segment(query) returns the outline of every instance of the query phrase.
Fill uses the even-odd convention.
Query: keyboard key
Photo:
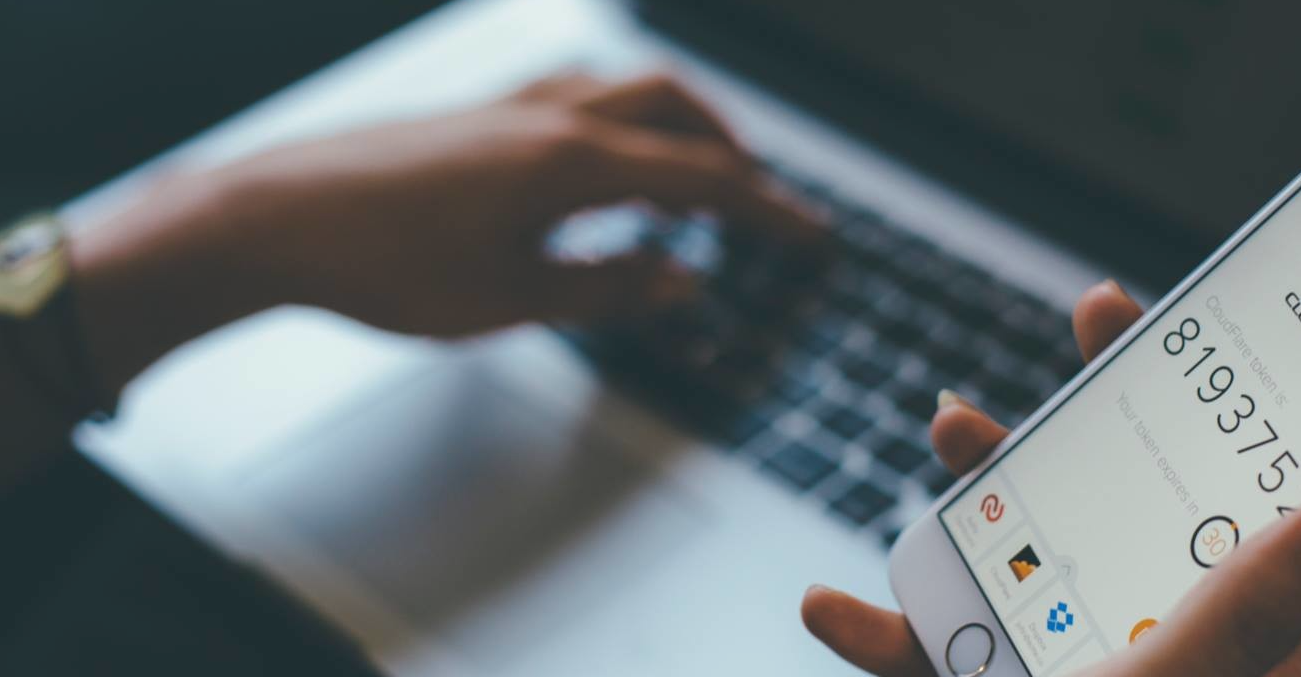
[[[851,408],[838,406],[822,413],[820,419],[823,426],[845,440],[853,440],[872,427],[872,422],[867,418]]]
[[[720,347],[719,353],[712,362],[710,367],[719,378],[731,383],[750,383],[765,378],[772,369],[772,355],[756,347],[731,345]]]
[[[937,410],[937,397],[936,393],[909,386],[900,386],[895,392],[893,399],[900,409],[922,422],[929,422]]]
[[[932,496],[939,496],[956,483],[956,478],[947,472],[939,471],[926,483],[927,489]]]
[[[867,271],[884,273],[890,269],[890,264],[888,252],[867,247],[859,246],[851,242],[846,251],[846,255],[850,263],[857,268]]]
[[[910,280],[904,282],[905,289],[912,295],[942,309],[946,309],[963,302],[954,298],[947,287],[943,284],[932,280]]]
[[[954,348],[949,346],[932,343],[927,346],[924,351],[931,364],[939,369],[956,382],[970,377],[982,368],[982,363],[973,350],[964,348]]]
[[[844,210],[848,220],[853,222],[860,227],[878,227],[886,222],[884,218],[880,213],[865,206],[859,205],[854,205]]]
[[[772,416],[754,411],[748,411],[741,414],[728,417],[718,423],[716,427],[719,440],[731,449],[739,448],[771,426]]]
[[[928,464],[932,459],[932,455],[912,442],[899,438],[892,438],[873,454],[877,459],[901,474],[907,475]]]
[[[1042,399],[1038,391],[1023,384],[996,374],[986,374],[981,380],[981,388],[990,399],[1014,412],[1026,413],[1038,405]]]
[[[850,291],[842,289],[833,289],[826,294],[827,300],[831,307],[837,309],[849,318],[855,318],[870,310],[872,304],[857,290]]]
[[[818,387],[808,379],[785,374],[779,377],[773,391],[775,395],[787,404],[793,406],[798,405],[806,401],[818,392]]]
[[[881,334],[898,346],[908,348],[913,347],[922,342],[926,335],[926,330],[922,327],[898,318],[889,317],[882,315],[876,315],[869,324]]]
[[[822,355],[830,352],[840,345],[844,335],[846,324],[838,320],[823,319],[814,322],[797,333],[795,339],[797,344],[813,355]]]
[[[795,441],[764,461],[763,466],[788,480],[799,490],[808,490],[828,476],[836,469],[837,465],[815,450]]]
[[[1059,353],[1046,363],[1050,371],[1059,379],[1062,384],[1074,377],[1084,366],[1082,359],[1076,354],[1072,354],[1068,357]]]
[[[768,272],[778,282],[779,286],[798,291],[804,291],[823,280],[827,272],[827,263],[822,257],[814,256],[790,255],[783,255],[776,260]]]
[[[848,490],[833,500],[830,505],[833,510],[861,525],[869,522],[891,508],[897,503],[896,498],[870,483],[865,481],[860,481],[851,486]]]
[[[996,325],[998,310],[981,303],[965,303],[959,302],[945,308],[944,311],[961,322],[970,329],[980,332]]]
[[[1047,339],[1024,330],[1012,327],[1005,326],[995,333],[995,340],[1016,354],[1030,361],[1039,361],[1054,352],[1054,345]]]
[[[870,359],[864,358],[858,358],[850,361],[842,367],[842,372],[854,382],[868,389],[875,389],[887,383],[893,377],[893,372],[889,368]]]

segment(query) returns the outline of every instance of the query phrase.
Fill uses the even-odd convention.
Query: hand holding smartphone
[[[941,675],[1065,675],[1090,666],[1132,644],[1142,645],[1106,663],[1115,674],[1264,674],[1294,651],[1301,636],[1301,620],[1288,616],[1266,623],[1284,599],[1301,604],[1301,530],[1288,517],[1301,501],[1301,449],[1292,451],[1297,434],[1294,388],[1301,388],[1301,326],[1292,301],[1301,282],[1301,202],[1295,181],[1086,370],[995,450],[992,459],[943,497],[900,541],[893,558],[892,582],[920,646],[856,647],[820,623],[829,615],[818,607],[839,604],[864,622],[888,622],[889,615],[814,594],[805,613],[816,633],[860,665],[888,675],[932,670]],[[1085,354],[1114,337],[1124,311],[1119,304],[1090,319],[1088,299],[1076,315]],[[1240,620],[1254,612],[1268,631],[1244,634]],[[1175,665],[1181,658],[1201,663],[1153,673],[1157,665]],[[1002,433],[968,426],[967,434],[994,436]],[[1130,673],[1114,672],[1121,663],[1142,666]],[[1198,591],[1176,611],[1176,604],[1196,585]],[[1301,675],[1301,658],[1287,664]]]

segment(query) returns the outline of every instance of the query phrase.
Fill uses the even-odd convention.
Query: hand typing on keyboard
[[[1301,519],[1286,520],[1242,549],[1231,564],[1214,570],[1187,598],[1171,618],[1153,631],[1149,641],[1140,642],[1085,672],[1079,677],[1179,677],[1232,675],[1246,677],[1301,675],[1301,626],[1295,614],[1301,600]],[[872,606],[839,592],[815,585],[805,595],[802,612],[806,625],[818,638],[851,663],[881,677],[909,677],[936,675],[903,616]],[[1005,436],[1009,430],[962,399],[945,394],[932,423],[932,437],[936,453],[950,471],[960,475],[976,467]],[[1112,282],[1089,289],[1074,311],[1075,333],[1085,359],[1094,357],[1141,315],[1141,309]]]
[[[669,307],[695,294],[696,279],[652,250],[601,260],[561,261],[547,255],[544,236],[567,215],[593,207],[636,201],[670,214],[702,209],[789,245],[820,240],[814,218],[785,198],[710,111],[671,79],[654,75],[613,83],[574,74],[538,82],[507,98],[460,113],[399,122],[282,147],[209,171],[172,174],[125,211],[92,228],[78,228],[70,246],[80,327],[93,369],[105,392],[114,392],[161,355],[197,335],[263,309],[286,303],[317,305],[385,329],[438,337],[463,336],[532,320],[587,320]],[[8,429],[8,443],[21,448],[44,448],[66,437],[62,413],[21,410],[13,416],[27,427]],[[0,379],[0,399],[43,408],[33,397],[10,396],[8,379]],[[81,342],[50,340],[51,346]]]
[[[639,200],[669,214],[701,209],[789,245],[820,239],[814,217],[785,198],[712,113],[676,82],[658,74],[610,84],[580,74],[540,81],[507,98],[457,114],[394,123],[276,149],[210,172],[177,176],[110,223],[79,235],[74,243],[80,302],[88,317],[90,339],[109,373],[104,380],[118,385],[175,342],[272,304],[303,303],[325,307],[389,330],[442,337],[468,335],[531,320],[588,320],[670,306],[695,293],[695,280],[656,252],[641,250],[608,260],[560,262],[546,256],[543,240],[552,226],[574,211]],[[212,290],[218,299],[187,297],[179,313],[157,305],[172,298],[160,289]],[[124,335],[173,317],[195,326],[162,327],[151,335]]]

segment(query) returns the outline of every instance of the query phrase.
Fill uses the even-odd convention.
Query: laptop
[[[796,610],[806,585],[824,582],[889,607],[885,562],[893,538],[953,481],[930,456],[927,425],[939,388],[953,388],[1011,425],[1079,369],[1068,318],[1075,296],[1102,277],[1118,277],[1142,298],[1162,289],[1295,172],[1301,136],[1283,133],[1299,98],[1266,77],[1294,43],[1268,39],[1286,23],[1254,4],[1150,2],[1063,7],[1011,2],[972,7],[930,1],[887,5],[836,0],[648,0],[634,5],[593,0],[459,0],[391,34],[64,208],[79,223],[121,207],[151,176],[182,166],[214,165],[290,139],[477,103],[556,70],[582,68],[611,77],[656,67],[673,69],[718,107],[782,181],[832,217],[835,260],[810,271],[767,243],[722,234],[708,221],[664,224],[627,210],[604,211],[564,225],[564,247],[592,246],[584,232],[666,249],[706,271],[704,300],[652,320],[587,327],[524,327],[456,344],[387,335],[316,309],[282,308],[241,321],[174,352],[129,386],[116,422],[77,431],[84,454],[226,556],[255,567],[348,635],[383,672],[395,675],[857,675],[802,631]]]

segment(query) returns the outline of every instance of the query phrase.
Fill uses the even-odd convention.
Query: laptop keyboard
[[[864,208],[849,205],[824,188],[783,172],[784,182],[833,216],[835,242],[828,260],[812,262],[734,228],[719,229],[704,220],[689,219],[666,226],[647,215],[638,239],[706,272],[700,302],[640,321],[615,322],[569,335],[600,368],[640,398],[796,491],[816,497],[837,520],[877,533],[887,544],[953,481],[931,454],[928,427],[940,388],[952,388],[1005,423],[1016,424],[1081,368],[1066,314]]]

